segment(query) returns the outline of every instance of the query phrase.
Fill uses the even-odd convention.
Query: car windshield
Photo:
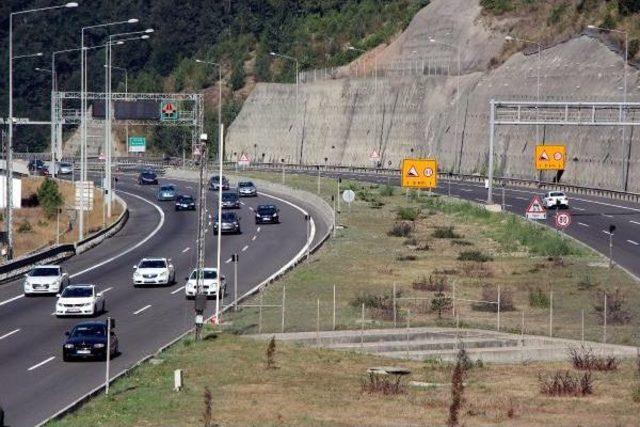
[[[139,264],[138,268],[166,268],[166,264],[164,260],[144,260]]]
[[[550,193],[550,196],[555,197],[560,197],[564,196],[564,193],[561,193],[558,192],[554,193]]]
[[[62,297],[65,298],[84,298],[93,296],[93,289],[90,287],[68,287],[63,290]]]
[[[55,267],[40,267],[32,270],[29,274],[29,276],[33,277],[37,277],[58,276],[59,274],[59,269]]]
[[[181,199],[182,202],[185,203],[190,203],[194,202],[194,201],[193,197],[189,196],[182,196]]]
[[[173,191],[174,189],[174,187],[172,186],[163,186],[159,189],[162,191]]]
[[[233,213],[223,213],[222,216],[222,221],[225,222],[235,222],[237,219],[236,215]],[[217,218],[216,219],[217,221]]]
[[[267,215],[272,214],[276,212],[276,208],[273,206],[259,206],[257,210],[259,214],[263,215]]]
[[[216,271],[210,270],[205,270],[204,273],[204,278],[205,280],[210,279],[216,279],[217,275]],[[195,270],[191,273],[190,280],[195,280],[197,279],[196,272]]]
[[[253,183],[251,182],[241,182],[238,184],[240,188],[249,187],[253,187]]]
[[[74,338],[83,337],[102,337],[106,336],[106,329],[105,325],[95,324],[89,325],[80,325],[75,327],[71,333],[70,336]]]
[[[141,174],[145,177],[154,177],[156,176],[154,172],[150,171],[141,172],[143,173]]]
[[[66,168],[71,167],[71,164],[69,163],[60,163],[60,167],[64,167]]]
[[[223,193],[222,198],[225,201],[232,201],[237,199],[238,198],[236,194],[234,193]]]

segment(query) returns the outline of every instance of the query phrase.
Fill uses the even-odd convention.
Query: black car
[[[239,209],[241,206],[239,196],[237,192],[223,192],[222,197],[222,209]]]
[[[255,220],[256,224],[271,223],[276,223],[276,224],[280,222],[279,217],[279,210],[276,205],[270,204],[268,205],[260,205],[256,208],[255,213]]]
[[[235,212],[222,212],[222,220],[221,233],[223,234],[230,233],[241,234],[240,219]],[[217,214],[214,221],[214,234],[218,232],[219,221],[219,217]]]
[[[176,211],[183,210],[195,210],[196,206],[195,201],[193,197],[189,195],[180,195],[176,197],[175,208]]]
[[[147,171],[142,171],[139,175],[138,180],[138,184],[141,185],[157,185],[158,183],[158,178],[156,173],[150,170],[145,170]]]
[[[37,159],[31,159],[28,164],[28,169],[30,173],[35,174],[41,174],[43,170],[43,169],[47,168],[43,160]]]
[[[218,176],[213,176],[209,181],[209,190],[213,191],[217,191],[219,190],[220,182],[220,177]],[[226,177],[222,176],[222,190],[225,191],[230,189],[229,181]]]
[[[67,337],[63,345],[63,361],[69,361],[73,359],[106,359],[107,333],[107,323],[98,321],[84,322],[77,325],[69,332],[64,333]],[[118,354],[118,339],[112,327],[110,342],[110,358]]]

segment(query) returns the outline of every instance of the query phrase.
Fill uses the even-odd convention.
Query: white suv
[[[33,268],[30,272],[25,275],[25,279],[23,284],[24,294],[26,296],[37,294],[56,294],[61,292],[69,283],[69,276],[59,265],[43,265]]]
[[[552,191],[545,194],[543,201],[544,206],[548,209],[556,207],[561,208],[568,208],[569,204],[568,199],[565,193],[556,191]]]
[[[133,281],[134,286],[145,285],[169,285],[175,283],[175,269],[170,259],[162,258],[145,258],[140,261],[138,265],[134,266]]]
[[[95,316],[100,313],[104,313],[106,306],[106,302],[103,293],[99,292],[95,285],[85,284],[83,285],[71,285],[66,287],[62,293],[57,295],[58,299],[56,303],[55,315],[59,317],[61,316],[76,315]]]
[[[217,270],[216,268],[203,268],[203,274],[202,293],[208,297],[214,297],[218,291],[219,288]],[[197,286],[197,271],[195,268],[187,279],[186,277],[187,282],[185,288],[185,294],[187,299],[194,298],[196,294]],[[224,275],[221,279],[222,285],[222,290],[221,297],[226,293],[226,285]]]

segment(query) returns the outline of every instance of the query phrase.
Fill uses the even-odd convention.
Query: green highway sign
[[[128,151],[131,153],[142,153],[146,151],[146,138],[141,136],[135,136],[133,137],[129,137],[128,146]]]

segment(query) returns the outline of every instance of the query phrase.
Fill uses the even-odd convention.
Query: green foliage
[[[237,60],[234,64],[233,68],[230,82],[232,90],[236,91],[244,87],[246,74],[245,75],[244,65],[242,60]]]
[[[24,219],[19,225],[17,230],[19,234],[20,233],[30,233],[34,230],[33,229],[30,222],[28,220]]]
[[[393,186],[387,185],[383,185],[385,186],[380,187],[379,192],[380,196],[386,197],[390,197],[394,195],[395,193],[395,189]]]
[[[501,227],[494,232],[491,237],[501,243],[504,249],[508,251],[513,251],[517,250],[517,244],[527,247],[531,253],[538,255],[554,257],[572,255],[580,255],[583,253],[572,245],[565,239],[550,231],[541,229],[538,225],[526,222],[514,216],[510,216]]]
[[[432,234],[432,237],[442,239],[459,239],[461,236],[454,231],[454,227],[453,226],[450,226],[446,227],[437,227]]]
[[[508,12],[512,11],[514,8],[513,0],[481,0],[480,3],[485,10],[489,11],[494,14],[499,15]]]
[[[411,221],[415,221],[420,215],[421,211],[419,208],[405,207],[399,207],[397,211],[397,219],[400,220]]]
[[[51,218],[55,216],[59,208],[63,206],[64,201],[60,192],[57,182],[48,178],[46,178],[37,191],[37,196],[39,204],[43,209],[47,217]]]
[[[550,297],[539,288],[534,291],[529,291],[529,305],[534,308],[539,308],[544,309],[549,308],[550,304]]]
[[[485,262],[492,261],[492,257],[488,256],[477,250],[472,250],[468,251],[463,251],[458,255],[457,259],[461,261],[471,261],[483,263]]]

